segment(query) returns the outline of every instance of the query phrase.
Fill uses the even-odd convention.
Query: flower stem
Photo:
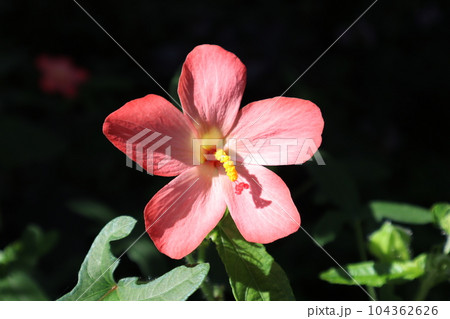
[[[434,285],[434,279],[432,274],[429,274],[424,277],[421,281],[419,288],[415,296],[414,300],[417,301],[425,301],[426,298],[430,290]]]
[[[206,277],[200,286],[200,288],[206,300],[211,301],[215,301],[216,299],[214,296],[214,291],[208,279],[208,277]],[[193,254],[190,254],[185,257],[187,263],[192,264],[202,263],[204,262],[205,252],[205,245],[201,244],[198,249],[197,252],[197,259],[194,258]]]
[[[358,250],[361,260],[365,261],[367,260],[367,256],[365,246],[363,233],[362,228],[361,222],[358,218],[353,224],[355,232]],[[366,286],[366,288],[368,292],[374,300],[377,300],[377,295],[374,287],[372,286]]]

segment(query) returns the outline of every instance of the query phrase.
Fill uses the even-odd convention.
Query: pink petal
[[[289,190],[281,178],[271,171],[264,167],[257,165],[242,165],[237,167],[239,177],[238,182],[244,182],[250,185],[249,189],[244,189],[239,195],[235,193],[235,183],[232,183],[226,175],[221,175],[221,180],[227,206],[234,221],[240,232],[247,241],[259,243],[269,243],[286,236],[298,230],[300,226],[300,216],[296,207],[292,200]]]
[[[215,227],[222,217],[226,208],[221,189],[217,169],[211,165],[201,165],[189,169],[173,180],[158,192],[147,205],[144,213],[146,229],[159,251],[175,259],[179,259],[191,253],[202,241],[211,230]]]
[[[236,148],[238,156],[237,161],[248,164],[271,165],[285,165],[300,164],[308,160],[317,150],[321,143],[324,123],[320,110],[316,105],[309,101],[295,98],[278,97],[251,103],[244,107],[238,115],[237,124],[228,135],[228,139],[237,139]]]
[[[183,109],[197,127],[201,126],[201,133],[205,133],[214,128],[220,130],[224,137],[234,123],[240,104],[246,82],[246,68],[238,58],[233,54],[216,45],[202,45],[196,47],[193,51],[189,53],[183,66],[179,82],[178,91]]]
[[[175,176],[192,166],[193,161],[192,150],[192,140],[195,136],[194,130],[183,114],[167,100],[157,95],[148,95],[142,98],[130,101],[107,117],[103,126],[103,132],[114,145],[151,174],[163,176]]]

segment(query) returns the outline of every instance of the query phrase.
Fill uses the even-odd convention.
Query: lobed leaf
[[[59,299],[63,301],[76,300],[133,300],[137,301],[152,300],[185,300],[198,288],[205,278],[209,270],[209,264],[199,264],[193,267],[180,266],[159,278],[144,284],[139,284],[137,277],[121,279],[117,284],[114,278],[113,273],[118,264],[118,260],[113,256],[110,250],[110,242],[121,239],[129,235],[137,221],[132,218],[127,216],[122,216],[114,219],[105,226],[94,241],[81,267],[78,277],[78,282],[73,290]]]

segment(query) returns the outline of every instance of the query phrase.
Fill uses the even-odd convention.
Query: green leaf
[[[411,232],[408,230],[401,227],[392,225],[390,222],[385,222],[380,229],[371,234],[369,238],[369,251],[381,261],[388,262],[398,260],[403,261],[411,259],[409,248],[411,240]]]
[[[426,267],[427,274],[431,279],[434,285],[438,284],[442,282],[450,280],[450,255],[435,253],[431,253],[428,255]]]
[[[178,86],[179,80],[181,73],[181,66],[176,72],[172,78],[169,85],[169,90],[170,96],[174,98],[176,100],[176,104],[175,102],[173,103],[178,109],[182,110],[181,105],[178,94]]]
[[[138,241],[128,250],[127,254],[130,260],[136,263],[141,271],[141,273],[145,275],[153,273],[160,273],[164,272],[167,267],[164,256],[160,253],[151,241],[148,236],[142,238]]]
[[[350,264],[344,267],[348,274],[346,274],[341,268],[332,268],[320,274],[321,279],[333,284],[355,285],[357,284],[378,287],[400,280],[412,280],[422,276],[425,272],[425,267],[427,258],[427,254],[423,254],[410,261],[396,261],[389,263],[368,261],[354,264]]]
[[[369,204],[371,209],[374,217],[377,221],[381,221],[383,218],[398,222],[409,224],[427,224],[432,222],[432,215],[429,210],[421,207],[402,203],[383,201],[373,201]]]
[[[108,223],[101,231],[94,241],[85,259],[82,264],[78,277],[78,283],[72,291],[59,300],[99,300],[105,296],[116,284],[113,277],[113,273],[118,264],[118,260],[114,257],[110,251],[110,242],[116,240],[123,238],[130,234],[136,222],[133,218],[126,216],[121,216]]]
[[[357,186],[352,176],[348,172],[343,164],[338,160],[334,158],[327,153],[321,152],[326,165],[308,165],[306,166],[318,186],[318,197],[332,203],[347,212],[352,212],[358,209],[359,205],[359,194]]]
[[[260,300],[264,301],[273,300],[295,300],[294,296],[287,277],[283,270],[266,251],[264,245],[253,243],[249,243],[242,237],[229,214],[227,214],[217,227],[217,231],[212,234],[212,239],[215,244],[220,257],[225,266],[233,293],[236,300]]]
[[[431,208],[434,223],[440,227],[447,235],[450,235],[450,204],[446,203],[440,203],[433,205],[432,210]]]
[[[110,242],[121,239],[129,235],[137,221],[132,218],[127,216],[122,216],[114,219],[105,226],[94,241],[81,267],[78,277],[78,282],[74,289],[58,300],[134,300],[138,301],[147,300],[185,300],[198,288],[206,276],[209,270],[209,264],[200,264],[193,267],[180,266],[161,277],[145,284],[138,284],[138,278],[127,278],[121,279],[118,283],[114,280],[113,273],[118,264],[118,260],[112,254],[110,250]]]
[[[117,216],[115,212],[105,205],[95,201],[89,200],[73,200],[68,203],[68,207],[73,211],[78,214],[90,219],[94,220],[103,224],[111,220]]]
[[[312,233],[314,238],[318,243],[319,245],[323,246],[335,240],[335,239],[340,232],[344,224],[350,219],[350,215],[343,213],[339,211],[331,211],[324,214],[315,226]]]
[[[428,293],[433,287],[442,282],[450,280],[450,256],[446,254],[435,253],[431,253],[427,255],[426,266],[426,271],[425,275],[421,279],[421,283],[415,297],[415,301],[421,301],[425,300]]]
[[[25,273],[20,271],[14,271],[9,274],[5,277],[0,279],[0,301],[44,301],[48,299],[44,293],[39,287],[33,279]]]
[[[162,276],[146,284],[138,284],[138,278],[134,277],[121,279],[117,285],[116,296],[110,295],[103,300],[118,300],[131,301],[135,300],[144,301],[162,301],[185,300],[198,288],[205,278],[209,270],[209,264],[199,264],[193,267],[181,266],[174,269]]]

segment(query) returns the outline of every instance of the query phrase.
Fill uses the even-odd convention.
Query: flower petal
[[[192,149],[192,140],[195,130],[183,114],[164,98],[156,95],[148,95],[144,97],[133,100],[127,103],[122,107],[109,115],[106,119],[103,126],[103,132],[114,145],[151,174],[163,176],[176,176],[193,165]]]
[[[239,108],[246,82],[246,68],[238,58],[233,54],[216,45],[203,45],[195,47],[187,57],[182,69],[179,82],[178,91],[184,112],[189,116],[201,133],[205,133],[212,129],[219,129],[224,137],[228,132],[234,122]]]
[[[239,174],[238,182],[243,181],[250,185],[249,189],[244,189],[239,195],[235,193],[235,183],[230,182],[227,176],[221,174],[222,187],[225,194],[225,200],[231,215],[243,237],[248,241],[259,243],[269,243],[286,236],[298,230],[300,226],[300,216],[296,207],[292,200],[289,190],[281,178],[271,171],[264,167],[257,165],[242,165],[237,167]]]
[[[144,213],[146,229],[159,251],[175,259],[179,259],[191,253],[203,240],[210,231],[215,227],[222,217],[226,207],[221,190],[217,170],[214,166],[205,164],[191,168],[174,179],[154,196],[147,205]]]
[[[236,151],[239,156],[236,160],[248,164],[271,165],[285,165],[300,164],[311,158],[321,144],[324,122],[319,108],[312,102],[296,98],[277,97],[251,103],[244,107],[238,115],[237,123],[228,136],[229,144],[231,139],[235,139]]]

